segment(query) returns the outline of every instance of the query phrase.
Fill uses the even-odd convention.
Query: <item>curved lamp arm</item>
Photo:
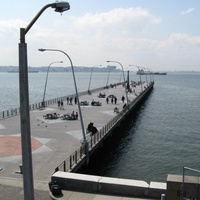
[[[61,50],[57,49],[44,49],[40,48],[42,49],[37,49],[42,52],[47,51],[55,51],[60,52],[64,54],[68,57],[69,60],[71,65],[72,71],[74,82],[75,88],[77,99],[78,104],[78,108],[80,116],[81,125],[83,137],[83,140],[86,145],[86,148],[88,148],[86,137],[85,131],[84,127],[82,114],[81,110],[80,105],[79,97],[77,88],[75,76],[73,64],[71,59],[68,54]],[[87,149],[86,150],[87,152]]]

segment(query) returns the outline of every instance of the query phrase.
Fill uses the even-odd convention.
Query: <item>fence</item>
[[[5,111],[1,111],[0,114],[0,120],[15,116],[20,114],[20,108],[13,108]],[[67,100],[67,97],[73,97],[77,95],[74,94],[70,94],[72,95],[69,95],[61,97],[48,100],[47,99],[44,103],[44,107],[45,106],[56,104],[59,99],[65,101]],[[30,111],[36,110],[38,109],[42,109],[43,107],[42,102],[36,102],[38,103],[31,104],[29,107]],[[93,92],[95,92],[99,90],[102,90],[103,88],[104,87],[99,87],[101,88],[97,88],[90,91]],[[80,96],[84,95],[88,93],[88,91],[82,91],[84,92],[80,92],[79,95]]]

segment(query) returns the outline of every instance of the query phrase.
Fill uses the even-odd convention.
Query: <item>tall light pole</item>
[[[129,101],[127,91],[128,93],[126,86],[125,76],[124,71],[123,65],[119,62],[117,61],[106,61],[108,62],[112,62],[117,63],[121,66],[123,74],[123,76],[125,87],[125,91],[127,103],[129,106]]]
[[[73,64],[71,59],[68,54],[61,50],[57,49],[45,49],[42,48],[38,50],[42,52],[47,51],[55,51],[60,52],[67,56],[70,62],[73,76],[74,83],[76,95],[77,99],[78,107],[80,118],[82,131],[83,137],[83,142],[85,146],[85,152],[87,157],[88,155],[88,143],[87,141],[84,127],[82,114],[80,104],[78,91],[76,81],[74,70]]]
[[[107,78],[106,87],[107,89],[108,87],[108,85],[110,73],[110,67],[109,69]]]
[[[152,75],[151,77],[152,73],[150,68],[147,68],[147,70],[149,70],[150,84],[152,81]]]
[[[32,20],[28,25],[26,28],[20,28],[20,32],[19,55],[19,83],[20,89],[19,87],[20,93],[20,114],[21,134],[22,156],[23,177],[24,197],[25,200],[34,200],[34,189],[33,178],[32,159],[31,142],[30,119],[29,101],[28,76],[27,50],[27,45],[25,41],[25,36],[36,21],[44,11],[45,10],[50,7],[55,9],[56,12],[60,12],[61,13],[65,11],[70,9],[70,6],[68,2],[55,2],[57,3],[53,3],[45,5]]]
[[[42,107],[45,108],[45,100],[46,90],[48,77],[49,71],[49,69],[52,64],[59,63],[63,63],[63,61],[58,61],[50,63],[47,69],[46,79],[45,84],[43,98],[42,103]]]
[[[142,82],[141,77],[141,73],[139,74],[140,76],[140,80],[141,88],[141,92],[143,92]],[[136,65],[130,65],[128,66],[133,66],[138,68],[138,72],[140,69],[140,67]]]
[[[88,89],[88,94],[91,94],[90,89],[91,82],[92,76],[93,71],[94,67],[101,66],[103,65],[96,65],[92,67],[90,77]]]
[[[144,71],[146,78],[146,83],[148,87],[148,85],[147,72],[146,68],[142,67],[144,70]]]

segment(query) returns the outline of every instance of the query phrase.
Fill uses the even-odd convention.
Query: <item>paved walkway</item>
[[[44,110],[39,110],[31,111],[30,115],[31,121],[32,148],[33,170],[34,181],[37,183],[48,183],[55,168],[59,165],[77,149],[80,147],[81,143],[82,135],[80,120],[81,119],[72,121],[59,119],[53,120],[47,120],[42,117],[48,113],[57,113],[61,115],[64,114],[78,111],[77,105],[68,105],[64,101],[64,110],[59,110],[56,104],[48,107]],[[0,192],[2,195],[3,186],[2,181],[9,180],[8,183],[13,187],[11,183],[14,180],[22,181],[22,175],[18,173],[20,164],[22,163],[21,155],[20,120],[19,116],[15,116],[7,119],[0,120]],[[116,115],[113,111],[115,106],[122,110],[124,105],[121,100],[122,95],[125,95],[124,88],[119,86],[92,93],[91,95],[85,95],[80,97],[80,101],[87,101],[91,102],[93,99],[101,102],[103,106],[81,106],[85,130],[90,122],[93,122],[95,126],[99,129],[102,127],[111,119]],[[107,94],[107,96],[112,94],[116,96],[118,100],[116,105],[111,103],[107,104],[105,98],[98,98],[99,92]],[[131,102],[136,96],[133,92],[128,95]],[[141,93],[141,86],[137,86],[135,89],[136,94]],[[91,198],[88,199],[99,199],[99,197]],[[48,186],[45,190],[48,191]],[[75,198],[70,197],[70,200]]]

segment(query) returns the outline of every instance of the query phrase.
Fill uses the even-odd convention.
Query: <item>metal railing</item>
[[[13,108],[3,111],[0,112],[0,120],[8,118],[19,115],[20,113],[20,109],[19,107],[17,108]],[[67,97],[73,97],[77,96],[74,94],[69,95],[65,96],[52,99],[48,100],[45,101],[44,104],[45,107],[51,105],[56,104],[58,100],[66,101],[67,99]],[[43,109],[43,107],[42,102],[38,102],[36,103],[30,104],[30,111],[36,110],[39,109]],[[94,92],[104,89],[104,87],[101,87],[93,89],[92,88],[91,92]],[[88,91],[84,91],[79,93],[80,96],[86,95]]]
[[[196,192],[194,192],[195,188],[193,188],[193,191],[190,191],[189,189],[188,193],[190,193],[188,196],[187,191],[185,187],[185,172],[186,170],[200,174],[200,170],[194,169],[187,167],[183,166],[183,175],[182,180],[181,191],[180,200],[188,200],[192,199],[199,200],[200,197],[198,196],[200,195],[199,192],[199,186],[196,188],[198,188]],[[199,185],[199,179],[198,177],[196,184]]]

